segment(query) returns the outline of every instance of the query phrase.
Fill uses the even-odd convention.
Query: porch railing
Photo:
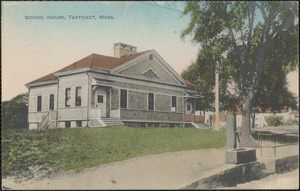
[[[45,129],[51,129],[56,128],[57,124],[57,111],[50,110],[44,117],[43,115],[42,121],[39,125],[38,129],[40,130]]]

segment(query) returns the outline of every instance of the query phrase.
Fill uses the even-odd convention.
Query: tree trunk
[[[255,128],[255,113],[252,109],[251,118],[252,116],[252,126],[251,124],[252,129]]]
[[[256,140],[252,137],[250,129],[250,117],[252,110],[252,103],[251,98],[247,98],[247,99],[243,105],[242,122],[242,127],[240,135],[240,139],[239,148],[245,148],[243,147],[253,148],[257,148],[258,146]]]

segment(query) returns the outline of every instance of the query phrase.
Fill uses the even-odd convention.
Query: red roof
[[[299,114],[299,111],[298,110],[294,110],[289,113],[291,114]]]
[[[55,72],[42,77],[31,82],[29,83],[33,83],[46,81],[55,80],[57,79],[54,73],[59,72],[64,72],[81,68],[91,67],[105,69],[112,69],[125,63],[147,52],[148,51],[144,51],[144,52],[137,53],[125,56],[119,58],[107,56],[95,54],[92,54],[68,66],[62,69]]]
[[[197,86],[198,85],[194,83],[183,77],[182,77],[186,85],[192,88],[196,88]]]
[[[282,109],[278,110],[272,110],[272,109],[271,107],[267,108],[264,110],[260,107],[256,108],[255,111],[257,113],[287,113],[288,111],[288,107],[286,106],[285,105]]]
[[[284,106],[283,109],[279,110],[272,110],[272,108],[267,108],[264,110],[260,107],[258,107],[254,109],[255,113],[287,113],[288,111],[288,106]],[[236,106],[235,108],[227,110],[227,114],[235,114],[239,115],[242,114],[243,110],[243,107],[241,106]],[[296,110],[295,113],[297,112]]]

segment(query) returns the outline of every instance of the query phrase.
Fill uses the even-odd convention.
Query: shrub
[[[299,125],[299,122],[297,121],[289,121],[282,124],[284,126],[288,126]]]
[[[266,120],[266,121],[268,124],[268,126],[278,126],[283,124],[282,119],[282,117],[268,117]]]
[[[2,129],[28,129],[28,125],[27,121],[28,117],[28,94],[19,94],[19,95],[11,99],[12,100],[2,102]]]

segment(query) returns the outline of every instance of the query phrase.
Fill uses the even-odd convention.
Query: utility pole
[[[215,120],[212,130],[215,131],[219,131],[220,129],[219,112],[219,61],[216,61],[215,76]]]

